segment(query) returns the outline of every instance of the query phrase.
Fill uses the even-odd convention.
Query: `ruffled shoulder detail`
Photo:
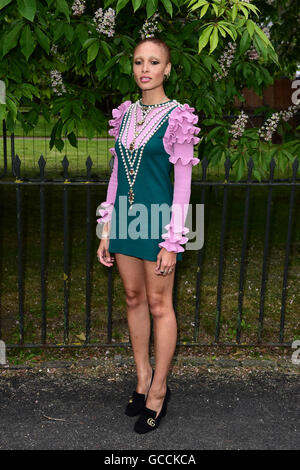
[[[119,105],[118,107],[113,109],[112,112],[113,119],[109,120],[109,125],[113,128],[108,130],[108,134],[115,137],[116,141],[119,135],[120,129],[120,128],[124,114],[132,103],[129,99]]]
[[[182,105],[181,104],[172,110],[169,116],[167,129],[163,138],[163,142],[166,152],[170,155],[169,160],[170,162],[175,163],[180,157],[184,166],[191,161],[194,166],[201,161],[197,158],[193,158],[193,152],[189,151],[185,152],[184,149],[177,155],[176,149],[174,144],[184,144],[184,143],[196,145],[201,139],[195,135],[200,132],[201,128],[194,125],[199,121],[198,115],[194,114],[195,108],[191,107],[186,103]]]

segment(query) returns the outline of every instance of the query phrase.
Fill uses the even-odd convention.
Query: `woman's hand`
[[[168,251],[164,248],[162,248],[159,253],[157,257],[157,264],[155,270],[155,274],[160,275],[167,276],[165,275],[170,274],[174,271],[176,264],[176,259],[177,253],[175,252],[170,252]],[[164,270],[164,273],[160,272]]]
[[[97,251],[97,255],[99,262],[109,267],[113,266],[114,258],[115,257],[111,256],[108,250],[109,244],[109,238],[103,238],[105,239],[101,239],[99,247]]]

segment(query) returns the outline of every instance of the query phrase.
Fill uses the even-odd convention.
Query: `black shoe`
[[[167,385],[167,391],[163,403],[162,408],[160,412],[156,418],[157,412],[148,408],[144,406],[139,417],[134,426],[134,431],[140,434],[144,434],[151,431],[155,430],[159,425],[162,417],[166,416],[167,410],[167,405],[169,400],[171,396],[171,391]]]
[[[128,416],[133,417],[138,415],[141,411],[145,405],[146,399],[146,395],[134,391],[131,398],[128,403],[125,410],[125,414]],[[150,386],[151,387],[154,375],[154,371],[152,368],[152,376]]]

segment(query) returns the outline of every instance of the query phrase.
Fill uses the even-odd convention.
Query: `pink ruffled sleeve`
[[[168,231],[161,236],[166,240],[158,244],[160,248],[164,247],[167,251],[180,252],[185,251],[182,245],[188,241],[188,238],[184,236],[189,232],[188,228],[184,226],[187,214],[191,191],[192,167],[200,162],[199,158],[194,158],[194,147],[201,139],[195,135],[200,132],[201,128],[195,126],[199,119],[197,115],[193,113],[194,109],[187,104],[185,104],[174,109],[170,114],[168,127],[164,136],[163,141],[166,152],[170,155],[169,161],[174,163],[174,186],[172,206],[172,213],[170,223],[163,228]]]
[[[111,174],[109,182],[107,191],[106,200],[100,204],[104,209],[99,209],[99,215],[101,215],[101,218],[97,219],[97,223],[102,223],[109,222],[111,219],[113,209],[117,190],[118,182],[117,178],[118,172],[118,159],[115,147],[113,147],[108,150],[114,155],[114,163],[113,170]],[[108,131],[109,135],[114,136],[116,141],[119,135],[121,123],[124,115],[131,103],[131,101],[129,100],[123,103],[117,108],[113,109],[112,113],[113,119],[109,121],[109,125],[113,127]]]

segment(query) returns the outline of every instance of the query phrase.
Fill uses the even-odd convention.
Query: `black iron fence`
[[[205,205],[208,192],[222,187],[220,239],[218,248],[217,279],[217,288],[215,301],[214,334],[211,341],[203,340],[200,322],[202,313],[200,289],[203,270],[203,258],[206,246],[192,254],[198,259],[194,276],[195,295],[189,299],[194,308],[193,337],[188,341],[178,341],[179,345],[194,345],[271,346],[290,347],[292,338],[285,339],[285,330],[288,320],[286,316],[287,286],[294,221],[295,203],[300,185],[297,175],[299,163],[297,157],[292,164],[293,174],[291,179],[278,181],[274,180],[275,159],[271,160],[269,179],[260,182],[252,180],[253,160],[249,159],[247,180],[237,181],[230,181],[231,162],[228,158],[225,163],[225,181],[208,181],[207,176],[208,161],[205,157],[201,162],[202,176],[201,180],[192,182],[192,191],[196,186],[200,187],[200,198],[197,202]],[[18,347],[76,347],[80,346],[69,341],[70,289],[69,256],[70,252],[69,239],[69,192],[73,186],[81,187],[82,192],[86,199],[85,223],[86,227],[85,286],[85,339],[80,347],[94,346],[128,346],[130,342],[113,341],[113,281],[112,268],[108,268],[107,305],[106,340],[98,343],[91,335],[91,276],[92,264],[97,254],[92,249],[92,234],[95,230],[95,208],[92,203],[91,188],[107,184],[107,180],[95,180],[91,178],[92,159],[88,157],[86,161],[86,177],[81,180],[71,179],[68,170],[69,162],[66,156],[62,162],[63,178],[47,179],[45,172],[46,163],[42,155],[38,162],[40,171],[39,178],[23,179],[21,173],[21,162],[17,154],[13,159],[14,181],[0,181],[0,188],[9,187],[16,192],[16,220],[18,287],[18,319],[19,341],[5,345],[9,348]],[[63,284],[64,290],[63,295],[64,343],[59,345],[47,340],[46,262],[45,221],[47,209],[45,198],[45,190],[48,185],[60,186],[63,190],[63,267],[64,275]],[[24,280],[22,205],[24,186],[28,187],[39,186],[39,204],[40,280],[40,321],[41,335],[39,342],[29,343],[25,341]],[[241,249],[239,264],[238,295],[236,309],[234,336],[231,341],[224,341],[221,336],[222,314],[222,291],[225,248],[225,237],[228,214],[228,195],[235,188],[240,188],[243,193],[244,204]],[[258,307],[255,327],[256,332],[249,342],[242,341],[244,311],[243,302],[245,291],[246,254],[248,247],[248,242],[250,195],[263,187],[267,190],[262,267],[260,274],[260,288],[257,294]],[[282,268],[281,291],[276,292],[276,299],[281,301],[280,315],[278,319],[278,335],[274,341],[264,342],[263,337],[265,314],[265,298],[272,211],[272,197],[275,187],[286,191],[286,212],[287,218],[284,262]],[[177,307],[180,294],[178,287],[178,266],[176,267],[173,296],[174,308],[177,316]],[[0,302],[0,338],[5,339],[5,333],[1,327],[1,311],[4,302]],[[1,283],[5,283],[4,277]]]

